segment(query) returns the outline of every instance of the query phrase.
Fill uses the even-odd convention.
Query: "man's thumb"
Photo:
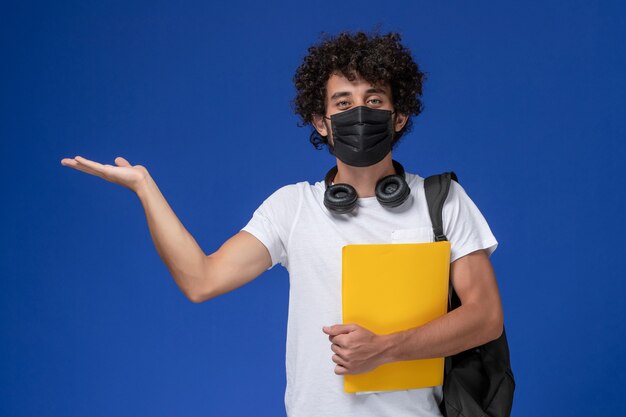
[[[118,156],[115,160],[116,165],[120,166],[121,167],[129,167],[131,166],[129,162],[124,158],[120,156]]]
[[[350,327],[345,326],[347,325],[339,324],[335,324],[337,325],[328,326],[324,326],[323,329],[324,332],[329,334],[330,335],[336,335],[349,332],[350,331]]]

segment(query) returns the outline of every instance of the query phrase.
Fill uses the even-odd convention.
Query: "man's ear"
[[[409,118],[408,116],[402,113],[396,113],[395,121],[394,126],[395,132],[399,132],[406,124]]]
[[[315,114],[314,113],[312,117],[313,121],[312,122],[313,126],[317,131],[320,135],[325,137],[328,136],[328,130],[326,124],[322,115]]]

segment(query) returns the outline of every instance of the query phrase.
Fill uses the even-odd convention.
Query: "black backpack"
[[[511,413],[515,383],[510,364],[509,349],[504,328],[502,335],[497,339],[482,345],[445,358],[445,365],[443,389],[443,399],[439,406],[444,417],[509,417]],[[455,172],[447,172],[425,178],[424,187],[434,234],[436,241],[448,240],[443,232],[442,211],[452,179],[458,182]],[[448,311],[458,308],[461,303],[450,281]]]

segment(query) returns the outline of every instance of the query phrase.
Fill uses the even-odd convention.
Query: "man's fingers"
[[[334,362],[339,365],[344,366],[346,365],[346,361],[340,356],[336,354],[332,356],[333,363]]]
[[[341,349],[341,347],[335,344],[331,344],[331,349],[336,355],[337,356],[341,358],[345,358],[344,357],[345,352]]]
[[[338,335],[336,336],[329,336],[329,338],[330,342],[338,346],[339,347],[345,347],[345,343],[343,343],[345,338],[343,335]]]
[[[74,159],[80,164],[85,166],[88,168],[92,169],[93,171],[103,173],[105,168],[105,166],[101,164],[94,161],[89,160],[79,156],[76,156]]]
[[[82,164],[74,159],[70,158],[66,158],[61,161],[64,166],[68,166],[70,167],[89,174],[97,176],[101,176],[101,174],[97,171],[91,168],[86,165]]]
[[[344,367],[340,365],[336,365],[335,370],[334,372],[338,375],[343,375],[348,373],[347,369]]]

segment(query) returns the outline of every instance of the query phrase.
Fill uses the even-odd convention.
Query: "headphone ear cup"
[[[386,207],[396,207],[402,204],[410,195],[410,188],[402,175],[393,174],[385,177],[378,181],[375,189],[376,197],[380,204]]]
[[[350,212],[353,210],[357,203],[358,196],[355,188],[348,184],[341,183],[328,186],[324,194],[324,205],[331,211],[342,214]]]

